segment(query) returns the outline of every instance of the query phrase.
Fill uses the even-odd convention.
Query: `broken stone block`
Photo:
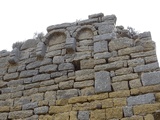
[[[67,37],[65,46],[67,53],[74,53],[76,48],[76,42],[75,38],[68,38]]]

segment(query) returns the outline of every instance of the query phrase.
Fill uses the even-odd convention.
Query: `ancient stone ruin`
[[[155,42],[152,40],[150,32],[146,32],[137,34],[131,32],[127,29],[124,29],[123,26],[115,26],[116,22],[116,15],[110,15],[104,16],[102,12],[98,14],[89,15],[88,19],[71,23],[66,23],[50,26],[47,29],[48,32],[43,39],[31,39],[26,41],[22,44],[14,44],[14,49],[10,52],[4,50],[0,52],[0,120],[80,120],[160,120],[160,72],[155,49]]]

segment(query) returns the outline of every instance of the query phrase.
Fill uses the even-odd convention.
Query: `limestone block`
[[[32,80],[32,82],[37,82],[44,81],[50,79],[50,74],[41,74],[34,76]]]
[[[70,120],[78,120],[77,115],[77,111],[71,111],[70,114]]]
[[[87,87],[92,86],[94,85],[94,81],[92,80],[88,80],[86,81],[78,82],[74,82],[74,88],[83,88]]]
[[[103,53],[98,53],[94,54],[94,59],[106,59],[111,57],[113,55],[109,52],[101,52]]]
[[[80,68],[83,69],[93,69],[94,67],[94,59],[90,58],[92,59],[88,59],[82,60],[80,62]]]
[[[33,116],[25,118],[25,120],[37,120],[38,119],[38,115],[33,115]]]
[[[10,111],[10,107],[8,106],[0,106],[0,110],[1,114],[3,112],[9,112]]]
[[[112,62],[125,60],[129,60],[131,58],[127,55],[123,56],[112,57],[108,58],[108,62]]]
[[[3,79],[7,81],[13,79],[11,80],[16,79],[17,79],[19,75],[19,73],[17,72],[15,73],[5,74],[3,78],[5,78]]]
[[[106,109],[106,118],[109,119],[114,119],[112,118],[117,119],[121,119],[123,116],[122,108],[120,107],[116,107],[118,108],[110,108]]]
[[[8,114],[9,113],[0,113],[0,120],[7,120]]]
[[[71,81],[61,82],[59,84],[59,88],[62,89],[68,89],[73,87],[74,81],[75,80],[69,80]]]
[[[125,75],[129,74],[133,72],[133,68],[131,67],[127,67],[129,68],[123,68],[116,70],[115,69],[115,74],[118,75]]]
[[[142,32],[144,33],[140,33],[138,36],[139,39],[145,38],[149,38],[147,37],[151,38],[151,33],[149,32]]]
[[[106,63],[106,60],[104,59],[97,59],[95,60],[94,58],[94,64],[97,65]]]
[[[142,95],[128,97],[127,100],[128,105],[131,106],[137,105],[144,104],[154,103],[155,101],[155,97],[153,93],[150,93]]]
[[[112,98],[118,97],[116,98],[122,97],[126,97],[130,96],[130,91],[128,90],[120,90],[122,91],[111,92],[109,93],[109,97]]]
[[[109,51],[108,50],[108,45],[107,41],[98,41],[100,42],[95,42],[94,45],[94,53],[105,52]]]
[[[8,118],[11,119],[20,119],[32,116],[33,114],[33,110],[24,110],[22,111],[18,111],[10,112]]]
[[[57,93],[57,99],[67,99],[73,97],[78,96],[78,90],[76,89],[69,89],[67,90],[58,90]]]
[[[74,53],[76,48],[76,42],[75,38],[67,38],[66,41],[65,46],[67,53]]]
[[[59,106],[63,106],[68,104],[68,99],[59,99],[61,100],[56,100],[56,105]]]
[[[61,70],[59,71],[64,70],[74,70],[74,65],[71,63],[62,63],[58,66],[58,70]]]
[[[62,51],[63,50],[56,50],[54,51],[53,51],[46,53],[46,57],[52,57],[56,56],[61,55]]]
[[[84,59],[88,59],[91,58],[91,51],[87,51],[83,52],[76,52],[74,58],[75,61]]]
[[[89,19],[102,17],[105,15],[102,13],[96,13],[98,14],[93,14],[88,16]]]
[[[57,64],[64,63],[64,57],[62,56],[54,56],[53,61],[54,64]]]
[[[104,40],[108,41],[112,39],[116,38],[116,34],[114,33],[106,33],[106,34],[94,36],[93,39],[94,42],[103,41]]]
[[[58,77],[54,79],[55,83],[58,83],[63,82],[68,80],[68,79],[67,75],[62,75],[64,76]]]
[[[156,63],[145,64],[147,65],[142,65],[134,67],[134,72],[146,72],[155,70],[159,68],[159,66],[158,62],[154,62]]]
[[[92,51],[93,51],[93,46],[79,46],[81,47],[76,47],[76,51],[79,52]]]
[[[151,85],[160,84],[160,71],[158,71],[156,72],[142,73],[141,78],[143,86]]]
[[[146,120],[157,120],[153,118],[155,117],[151,114],[147,114],[144,118]],[[159,119],[159,118],[158,117],[158,119]]]
[[[26,110],[33,109],[37,107],[38,107],[38,103],[36,102],[33,102],[26,104],[22,106],[22,110]]]
[[[20,74],[20,78],[29,77],[34,76],[38,74],[38,70],[25,70],[27,71],[22,71]]]
[[[139,66],[140,65],[144,65],[145,64],[144,59],[140,58],[138,58],[134,59],[128,60],[128,66],[131,67]]]
[[[105,71],[99,71],[101,72],[96,72],[95,75],[95,91],[96,93],[105,92],[111,91],[111,81],[110,77],[109,72]]]
[[[134,115],[131,117],[122,118],[121,120],[144,120],[143,117],[144,116]]]
[[[129,89],[128,82],[129,81],[120,81],[122,82],[118,82],[112,83],[112,86],[114,91],[123,90],[128,90]]]
[[[56,91],[47,91],[46,93],[45,91],[44,99],[47,100],[56,100]]]
[[[73,97],[68,100],[68,103],[74,104],[75,103],[82,103],[87,101],[87,96],[79,96],[77,97]]]
[[[111,33],[115,32],[115,26],[113,25],[104,24],[104,25],[98,27],[98,33],[101,34]]]
[[[133,46],[134,43],[133,40],[126,37],[122,37],[124,38],[119,38],[111,40],[109,43],[109,50],[112,51],[113,51],[125,48]]]
[[[93,44],[93,40],[81,40],[83,41],[79,41],[79,45],[82,46],[92,46]]]
[[[156,55],[156,51],[155,50],[152,50],[145,52],[131,53],[131,58],[134,58],[145,57],[153,55]]]
[[[19,49],[18,48],[15,48],[11,51],[8,61],[10,64],[16,64],[19,60]]]
[[[124,106],[123,108],[123,112],[125,117],[129,117],[133,116],[133,113],[132,106]]]
[[[89,19],[83,20],[78,22],[78,25],[86,25],[94,23],[99,21],[99,19],[97,18],[91,18],[93,19]]]
[[[7,67],[3,68],[0,68],[0,76],[5,75],[7,71]]]
[[[39,67],[41,62],[39,61],[34,60],[34,62],[29,63],[26,67],[27,70],[32,69]]]
[[[37,40],[32,39],[28,39],[28,40],[23,43],[25,44],[22,44],[21,49],[22,50],[28,49],[29,48],[33,48],[34,47],[35,49],[38,42]]]
[[[57,71],[57,67],[59,67],[55,64],[51,64],[53,65],[49,65],[41,66],[39,70],[40,73],[48,73],[52,72]]]
[[[78,81],[87,80],[95,78],[94,77],[94,69],[87,69],[83,70],[79,70],[75,72],[76,79],[74,80]]]
[[[87,96],[95,94],[95,90],[94,87],[88,87],[81,89],[80,95],[83,96]]]
[[[44,58],[40,63],[41,66],[45,65],[52,64],[52,58]]]
[[[106,116],[105,109],[101,109],[103,110],[97,110],[91,111],[90,119],[93,120],[105,120],[106,118]]]
[[[38,88],[31,88],[33,89],[25,90],[23,91],[23,95],[26,96],[28,96],[34,94],[38,92]]]
[[[31,98],[27,97],[22,97],[20,98],[16,98],[14,101],[14,105],[17,106],[26,104],[30,103]]]
[[[147,57],[144,58],[146,64],[147,63],[157,62],[157,56],[155,55]]]
[[[127,103],[126,98],[114,98],[113,101],[114,106],[117,106],[115,107],[120,106],[126,106]]]
[[[39,58],[43,58],[45,56],[46,48],[45,44],[43,42],[39,42],[37,45],[36,50],[36,56]]]
[[[49,109],[48,106],[42,106],[44,107],[40,107],[34,108],[34,113],[37,114],[46,114],[47,113]]]
[[[39,88],[39,92],[54,91],[60,89],[58,88],[58,84],[54,85],[52,85],[45,87],[47,86],[41,87]]]
[[[69,112],[63,112],[65,113],[61,113],[55,114],[54,119],[55,120],[69,120]]]
[[[117,17],[114,15],[107,15],[103,17],[102,16],[102,21],[104,21],[108,23],[108,24],[115,25],[116,23]]]
[[[132,73],[130,74],[118,76],[116,76],[112,78],[112,82],[115,82],[126,81],[138,78],[138,74],[136,73]]]
[[[135,80],[130,80],[129,82],[130,88],[137,88],[142,86],[141,81],[140,79],[133,79]]]
[[[71,23],[61,23],[63,24],[52,25],[48,27],[47,28],[48,33],[49,32],[55,29],[60,29],[68,27],[72,25]]]
[[[55,113],[53,114],[57,113],[70,112],[72,108],[72,105],[70,103],[69,105],[59,106],[50,106],[49,111],[50,114]]]
[[[15,66],[13,65],[8,68],[8,73],[12,73],[17,71],[18,66],[17,65]]]
[[[64,74],[61,72],[54,72],[52,73],[51,74],[51,78],[54,78],[62,76]]]
[[[132,53],[139,52],[141,52],[145,49],[141,46],[136,46],[134,47],[130,47],[119,50],[118,51],[118,55],[128,55]]]
[[[79,111],[78,114],[78,119],[81,120],[89,120],[89,113],[90,115],[89,111]]]
[[[108,64],[101,65],[97,65],[94,67],[95,71],[102,70],[113,70],[121,68],[124,66],[125,61],[115,61],[117,62],[113,62]]]
[[[36,102],[40,101],[44,99],[44,93],[38,93],[34,94],[34,92],[31,96],[31,100],[32,102]]]

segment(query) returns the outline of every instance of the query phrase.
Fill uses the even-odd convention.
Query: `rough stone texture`
[[[71,63],[61,63],[58,68],[58,70],[74,70],[74,65]]]
[[[58,90],[57,93],[57,99],[65,99],[73,97],[78,96],[78,90],[76,89],[70,89],[68,90]]]
[[[131,106],[127,106],[123,107],[123,112],[125,117],[129,117],[133,116],[133,111]]]
[[[7,74],[4,76],[4,80],[9,80],[18,78],[18,74],[19,76],[18,72],[14,73]]]
[[[147,94],[135,96],[132,96],[127,99],[128,105],[131,106],[142,104],[147,104],[156,102],[155,101],[155,97],[153,93],[149,93]]]
[[[45,72],[45,73],[57,71],[57,65],[53,65],[55,64],[51,65],[41,66],[39,72],[41,73]]]
[[[50,79],[50,74],[39,74],[41,75],[34,76],[32,82],[36,82],[43,81]]]
[[[27,110],[32,109],[36,107],[38,107],[38,106],[37,102],[32,102],[34,103],[29,103],[22,106],[22,110]]]
[[[129,89],[128,82],[129,81],[121,81],[123,82],[118,82],[112,83],[112,88],[113,86],[114,91],[123,90],[128,90]]]
[[[18,111],[10,112],[8,118],[13,119],[20,119],[32,116],[33,115],[33,111],[31,110],[25,110],[21,111]]]
[[[99,71],[101,72],[96,72],[95,75],[95,92],[97,93],[111,91],[111,80],[109,74],[109,72],[103,71]]]
[[[145,64],[144,59],[140,58],[135,59],[129,60],[128,61],[128,66],[130,67],[134,67],[140,65],[144,65]]]
[[[78,119],[81,120],[85,120],[89,119],[89,111],[79,111],[78,114]]]
[[[100,42],[95,42],[94,45],[94,53],[105,52],[109,51],[108,50],[108,45],[107,41],[98,41]]]
[[[0,113],[0,120],[7,120],[8,114],[9,113]]]
[[[81,69],[93,69],[94,67],[94,59],[89,59],[85,60],[81,60],[80,62],[80,65]]]
[[[49,109],[48,106],[44,106],[42,107],[34,108],[34,113],[37,114],[46,114],[47,113]]]
[[[75,72],[76,78],[75,80],[78,81],[87,80],[95,78],[94,77],[94,69],[87,69],[83,70],[80,70]]]
[[[28,70],[26,71],[22,71],[20,74],[21,79],[22,78],[34,76],[38,74],[38,70]]]
[[[159,84],[160,82],[160,72],[158,71],[156,72],[143,73],[141,76],[142,84],[145,86],[150,85]]]

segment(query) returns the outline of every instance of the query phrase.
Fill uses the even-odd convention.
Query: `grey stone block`
[[[45,65],[52,64],[52,59],[50,58],[45,58],[41,61],[40,65],[42,66]]]
[[[96,72],[95,75],[95,92],[98,93],[111,91],[111,81],[109,72],[105,71],[99,71],[101,72]]]
[[[25,118],[25,120],[38,120],[39,115],[38,117],[38,115],[33,115],[33,116]]]
[[[59,84],[59,88],[62,89],[69,89],[70,87],[70,90],[73,86],[74,82],[74,80],[69,80],[71,81],[61,82]]]
[[[76,79],[75,80],[77,81],[90,80],[94,79],[94,69],[85,69],[83,70],[79,70],[75,72]]]
[[[128,106],[132,106],[136,105],[145,104],[154,103],[155,101],[155,97],[153,93],[150,93],[142,95],[128,97],[127,100]]]
[[[78,96],[78,90],[76,89],[69,89],[67,90],[58,90],[57,93],[57,99],[69,99],[69,98]]]
[[[11,119],[21,119],[32,116],[33,114],[33,110],[24,110],[22,111],[18,111],[10,112],[8,118]]]
[[[94,23],[99,21],[99,19],[97,18],[91,18],[93,19],[88,19],[80,21],[78,21],[78,25],[85,25]]]
[[[106,24],[98,27],[98,32],[99,34],[103,34],[115,32],[115,26],[114,25],[110,25]]]
[[[133,113],[132,106],[127,106],[123,107],[123,112],[125,117],[129,117],[133,116]]]
[[[92,80],[88,80],[86,81],[78,82],[74,82],[74,88],[83,88],[87,87],[92,86],[94,85],[94,81]]]
[[[43,81],[50,79],[50,74],[40,74],[38,75],[33,77],[32,82],[36,82]]]
[[[0,120],[7,120],[8,116],[9,113],[0,113]]]
[[[160,84],[160,71],[155,71],[157,72],[142,73],[141,78],[143,86],[151,85]]]
[[[24,105],[30,103],[31,99],[30,97],[23,97],[19,98],[16,98],[14,102],[15,107],[16,106],[20,105]]]
[[[26,110],[33,109],[36,107],[38,107],[38,103],[36,102],[33,102],[26,104],[22,106],[22,110]]]
[[[108,52],[108,45],[107,41],[98,41],[100,42],[95,42],[94,45],[94,53],[104,52]]]
[[[76,46],[76,42],[75,38],[67,38],[66,41],[65,46],[67,53],[71,53],[75,52]]]
[[[28,39],[28,40],[24,42],[25,43],[21,46],[21,50],[24,50],[29,48],[33,48],[34,47],[35,49],[38,42],[37,40],[32,39]]]
[[[44,99],[47,100],[56,100],[56,91],[47,91],[44,96]]]
[[[41,62],[39,61],[34,60],[34,62],[29,63],[26,67],[27,70],[32,69],[39,67]]]
[[[151,33],[149,32],[145,32],[141,33],[138,35],[139,39],[150,37],[151,39]]]
[[[14,80],[12,79],[17,79],[19,75],[19,73],[17,72],[15,73],[5,74],[3,78],[5,79],[3,80],[12,80],[10,79]]]
[[[112,55],[112,54],[108,52],[104,52],[102,53],[98,53],[94,54],[94,59],[106,59],[111,57]]]
[[[0,76],[5,75],[7,71],[7,67],[3,68],[0,68]]]
[[[96,13],[98,14],[93,14],[88,16],[89,19],[102,17],[105,15],[102,13]]]
[[[109,15],[102,17],[102,21],[104,21],[108,23],[109,24],[115,25],[116,23],[117,17],[114,15]]]
[[[124,48],[133,46],[134,42],[133,44],[133,40],[126,37],[122,37],[124,38],[119,38],[111,40],[109,43],[109,50],[111,51],[118,50]]]
[[[129,81],[120,81],[122,82],[118,82],[112,83],[113,90],[115,91],[124,90],[128,90],[129,89],[128,82]]]
[[[106,34],[94,36],[93,39],[94,42],[102,41],[105,40],[110,41],[108,40],[115,39],[116,38],[116,34],[114,33],[106,33]]]
[[[48,27],[47,28],[48,33],[49,32],[55,29],[60,29],[64,28],[69,27],[73,24],[70,23],[61,23],[63,24],[52,25]]]
[[[56,50],[54,51],[53,51],[46,53],[46,57],[52,57],[56,56],[61,55],[62,51],[63,50]]]
[[[39,58],[43,58],[45,56],[46,48],[45,44],[43,42],[39,42],[37,45],[36,52],[36,56]]]
[[[64,63],[64,57],[62,56],[55,56],[53,59],[53,63],[56,64]]]
[[[149,56],[154,55],[156,55],[156,51],[155,50],[151,50],[151,51],[144,52],[132,53],[131,54],[131,58],[136,58]]]
[[[27,71],[22,71],[20,74],[20,76],[21,78],[34,76],[38,74],[38,70],[25,70]]]
[[[41,66],[39,70],[40,73],[44,73],[57,71],[57,67],[59,67],[55,64],[51,64],[53,65],[49,65]]]
[[[58,66],[58,70],[61,70],[59,71],[64,70],[74,70],[74,65],[71,63],[62,63]]]
[[[89,115],[90,115],[89,111],[79,111],[78,114],[78,120],[89,120]]]
[[[159,66],[158,62],[154,62],[156,63],[145,64],[147,65],[142,65],[134,67],[134,72],[146,72],[155,70],[159,68]]]
[[[130,67],[134,67],[140,65],[144,65],[145,64],[144,59],[140,58],[138,58],[134,59],[128,60],[128,66]]]
[[[64,74],[61,72],[54,72],[52,73],[51,74],[51,78],[54,78],[62,76]]]
[[[46,114],[47,113],[49,109],[48,106],[44,106],[42,107],[34,108],[34,113],[37,114]]]

